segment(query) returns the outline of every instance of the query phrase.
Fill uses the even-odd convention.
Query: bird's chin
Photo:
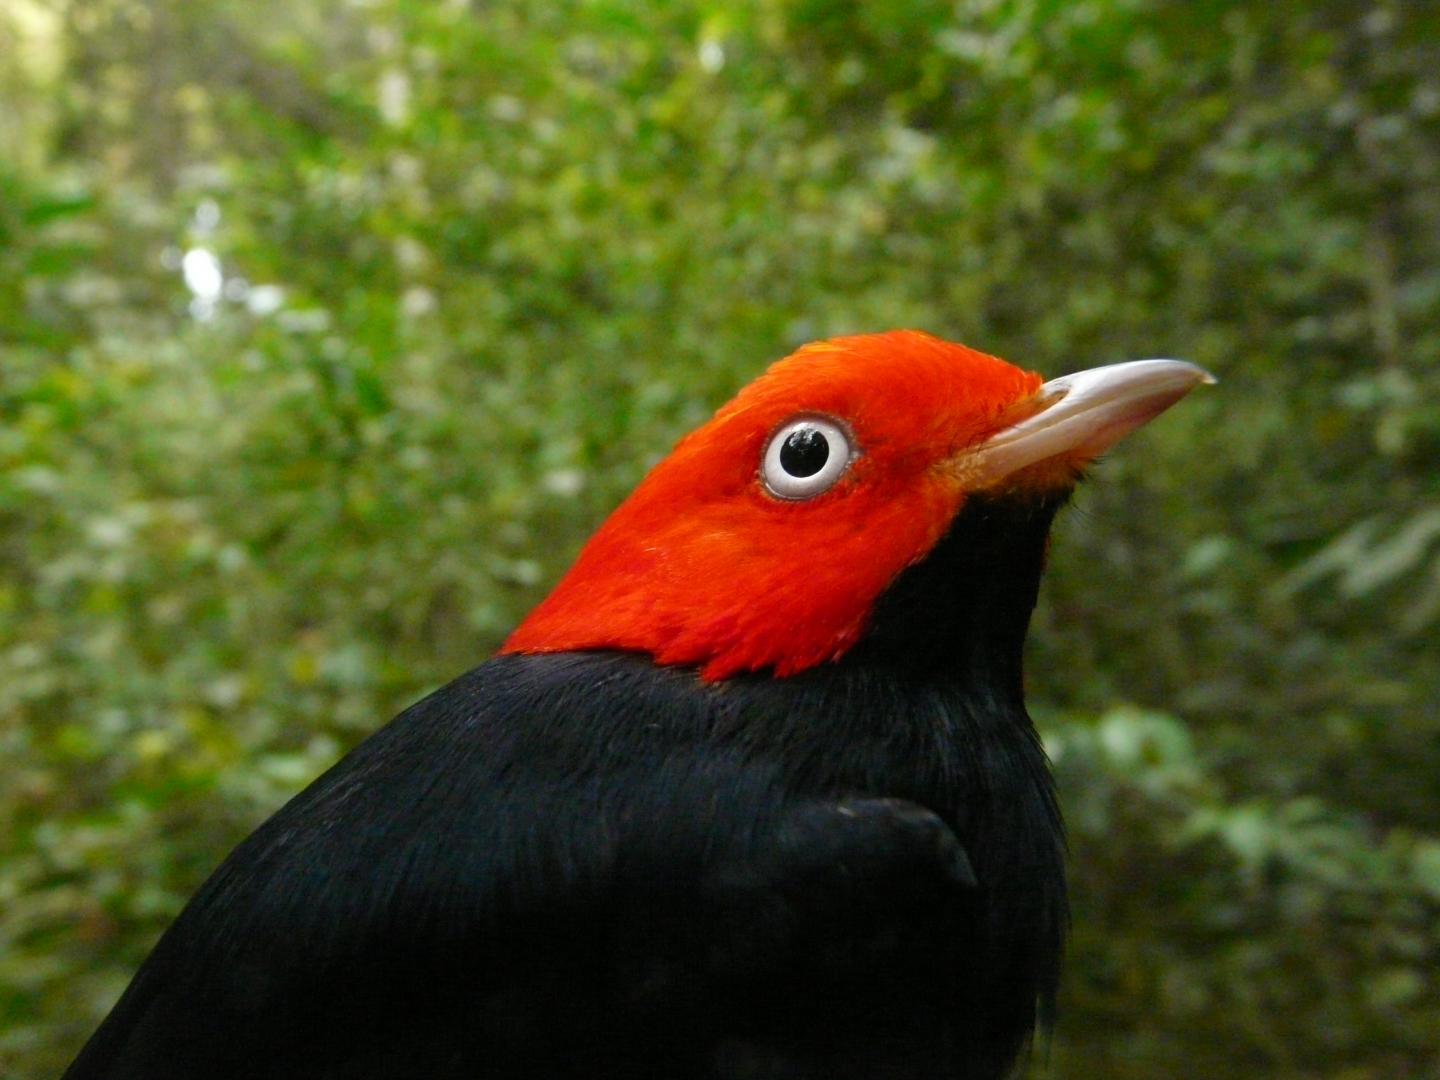
[[[1016,471],[978,490],[975,494],[993,498],[1022,497],[1041,499],[1052,496],[1064,496],[1074,489],[1098,456],[1098,453],[1084,453],[1076,452],[1040,461]]]

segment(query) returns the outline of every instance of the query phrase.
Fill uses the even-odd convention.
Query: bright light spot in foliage
[[[251,287],[244,298],[250,313],[259,316],[271,315],[283,306],[285,298],[284,290],[280,286],[272,284],[262,284]]]
[[[699,47],[699,63],[704,70],[711,73],[718,72],[725,64],[725,54],[723,46],[715,40],[706,40]]]
[[[410,118],[411,84],[408,75],[403,71],[393,68],[384,72],[379,81],[378,94],[379,109],[383,120],[390,126],[401,126]]]
[[[437,306],[436,297],[432,291],[421,286],[413,286],[406,289],[402,295],[400,304],[402,313],[408,317],[417,318],[433,313]]]
[[[223,294],[224,278],[220,262],[214,252],[202,247],[186,250],[181,260],[181,271],[185,284],[192,294],[191,312],[198,319],[207,319],[213,314],[216,304]]]
[[[586,476],[580,469],[570,468],[562,468],[553,470],[543,475],[541,482],[546,490],[558,496],[572,498],[580,494],[586,484]]]
[[[219,205],[212,199],[201,200],[195,211],[194,218],[194,226],[200,233],[211,233],[218,226],[221,218],[221,211]]]

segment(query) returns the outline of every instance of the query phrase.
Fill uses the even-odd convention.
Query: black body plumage
[[[358,747],[243,842],[197,893],[67,1074],[68,1080],[646,1077],[687,1080],[998,1077],[1010,1070],[1055,988],[1065,923],[1063,839],[1045,758],[1022,702],[1020,656],[1052,516],[1062,499],[971,500],[928,559],[902,573],[875,610],[866,638],[841,660],[782,680],[758,674],[707,685],[688,669],[659,668],[643,655],[600,653],[497,657],[424,699]]]

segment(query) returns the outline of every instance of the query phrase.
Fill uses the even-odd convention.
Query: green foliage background
[[[1058,1077],[1440,1077],[1440,9],[1422,0],[980,0],[893,2],[674,0],[0,0],[0,1074],[22,1080],[57,1075],[185,898],[231,845],[339,754],[407,702],[485,657],[647,466],[765,363],[809,338],[897,326],[922,327],[1052,373],[1138,356],[1186,356],[1222,378],[1116,453],[1063,520],[1031,648],[1032,698],[1056,761],[1072,830],[1076,928],[1057,1035],[1034,1069]],[[224,273],[220,296],[203,295],[207,252]]]

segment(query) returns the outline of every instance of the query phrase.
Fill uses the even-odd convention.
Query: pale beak
[[[1215,383],[1215,378],[1194,364],[1170,359],[1149,359],[1116,364],[1071,374],[1046,382],[1035,395],[1040,411],[990,437],[970,452],[965,463],[966,481],[971,491],[989,487],[1032,465],[1057,458],[1082,467],[1125,436],[1168,409],[1198,385]]]

